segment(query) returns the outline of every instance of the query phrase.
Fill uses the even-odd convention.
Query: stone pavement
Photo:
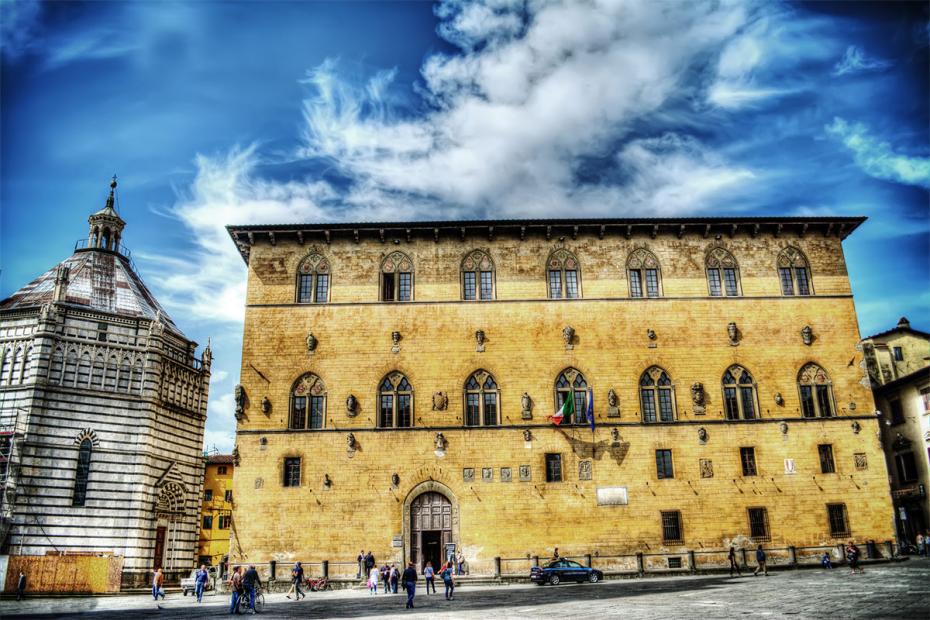
[[[868,566],[864,574],[853,575],[845,568],[771,572],[770,576],[731,578],[724,576],[666,577],[609,581],[596,584],[564,584],[556,587],[531,585],[473,586],[457,591],[454,601],[444,601],[441,586],[438,595],[427,595],[418,587],[415,610],[404,610],[404,595],[373,595],[355,590],[311,593],[301,602],[288,601],[282,593],[267,596],[264,616],[271,618],[420,618],[451,617],[476,620],[553,617],[624,618],[726,618],[749,615],[777,618],[930,618],[930,560],[921,558],[899,563]],[[85,618],[123,620],[142,618],[206,618],[223,616],[227,610],[227,597],[206,596],[200,606],[191,598],[172,593],[159,610],[149,596],[37,598],[18,603],[11,600],[0,601],[0,618]]]

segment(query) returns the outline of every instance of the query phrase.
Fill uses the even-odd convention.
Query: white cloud
[[[891,62],[876,58],[868,58],[860,47],[851,44],[846,50],[844,56],[835,66],[833,72],[833,76],[840,76],[867,71],[881,70],[892,66]]]
[[[881,179],[911,185],[930,188],[930,157],[916,157],[896,154],[888,143],[880,141],[870,135],[866,126],[860,123],[850,123],[839,117],[835,117],[832,123],[824,127],[827,133],[840,141],[852,152],[856,164],[869,175]]]
[[[0,3],[0,48],[4,57],[10,60],[16,60],[25,54],[36,50],[40,31],[40,19],[43,6],[37,1],[12,1],[6,0]]]

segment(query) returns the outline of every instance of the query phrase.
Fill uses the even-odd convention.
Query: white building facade
[[[149,584],[152,569],[161,565],[171,579],[192,569],[198,544],[203,467],[202,443],[206,417],[211,359],[209,346],[196,358],[197,344],[184,336],[147,289],[120,241],[125,224],[114,208],[115,178],[105,208],[91,215],[88,239],[80,241],[72,255],[0,303],[0,553],[32,556],[52,553],[122,555],[122,588]]]

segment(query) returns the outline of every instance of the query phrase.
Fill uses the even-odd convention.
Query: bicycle
[[[241,614],[249,613],[250,609],[249,604],[249,596],[248,592],[244,592],[239,598],[237,605],[237,612]],[[256,586],[254,613],[260,613],[263,611],[265,602],[261,586]]]
[[[311,577],[306,580],[307,586],[310,590],[314,592],[328,590],[333,590],[332,585],[326,577],[322,577],[317,579]]]

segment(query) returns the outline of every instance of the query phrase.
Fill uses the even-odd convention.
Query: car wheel
[[[588,581],[591,583],[597,583],[600,579],[598,574],[595,572],[591,572],[588,577]]]
[[[554,586],[559,584],[560,583],[560,579],[558,575],[556,574],[552,574],[549,579],[549,583]]]

